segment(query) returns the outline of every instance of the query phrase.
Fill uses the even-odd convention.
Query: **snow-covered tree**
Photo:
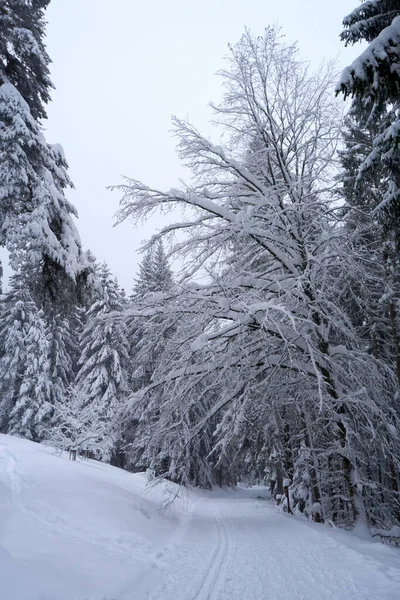
[[[202,330],[202,324],[196,314],[184,311],[174,314],[170,309],[177,300],[176,292],[163,298],[163,305],[168,308],[165,315],[154,309],[158,304],[150,304],[155,298],[149,298],[149,304],[137,321],[142,320],[146,333],[143,337],[134,363],[144,368],[142,378],[135,381],[134,392],[129,403],[129,416],[135,423],[128,453],[128,465],[137,470],[151,469],[157,475],[166,475],[174,481],[208,487],[215,483],[224,484],[235,483],[237,474],[236,465],[231,469],[233,461],[226,461],[226,453],[222,452],[212,455],[214,443],[213,434],[218,422],[216,419],[210,418],[195,432],[199,422],[205,417],[215,401],[219,391],[214,384],[212,374],[208,378],[207,373],[194,384],[189,372],[200,362],[198,356],[192,355],[188,357],[183,341],[192,339],[196,332],[200,337]],[[172,376],[176,365],[180,367],[186,363],[189,376],[187,380],[187,394],[184,404],[171,402],[171,389],[167,382],[160,386],[153,387],[153,383],[158,381],[160,373],[166,373],[169,369]],[[156,360],[148,364],[148,354],[156,349]],[[173,410],[169,416],[170,422],[166,424],[165,417],[169,410]]]
[[[139,302],[145,296],[150,293],[157,292],[168,292],[173,285],[173,274],[161,239],[156,245],[150,247],[145,254],[139,266],[139,273],[134,284],[131,297],[133,302]]]
[[[1,343],[0,376],[1,388],[0,419],[1,432],[5,432],[8,428],[9,416],[16,401],[19,387],[21,383],[26,363],[26,350],[24,341],[28,333],[29,325],[26,312],[24,309],[24,302],[21,298],[11,305],[7,302],[8,298],[2,298],[1,309],[1,324],[0,335]]]
[[[45,118],[45,106],[50,99],[49,91],[52,85],[49,75],[49,67],[50,59],[46,52],[43,42],[46,24],[43,13],[51,0],[3,0],[0,13],[0,85],[9,82],[14,86],[29,105],[34,119]]]
[[[151,319],[130,318],[128,311],[127,321],[130,343],[130,360],[131,380],[130,387],[135,390],[147,384],[150,380],[158,358],[162,354],[165,338],[169,334],[164,328],[161,317]],[[168,296],[174,286],[173,275],[164,248],[162,241],[159,241],[146,252],[139,266],[139,273],[132,291],[131,300],[131,306],[136,309],[151,306],[156,302],[162,302],[163,295]],[[153,341],[151,349],[148,343],[150,337]]]
[[[137,311],[153,305],[154,301],[162,302],[162,297],[167,297],[174,285],[172,272],[161,240],[146,252],[139,266],[139,273],[132,291],[129,304],[125,305],[124,321],[129,342],[128,386],[131,391],[136,391],[149,383],[156,368],[157,362],[163,354],[166,340],[171,334],[170,327],[165,328],[162,317],[158,316],[151,318],[136,318]],[[139,415],[132,411],[124,421],[121,443],[120,460],[119,466],[124,466],[131,470],[137,470],[150,465],[147,450],[142,447],[141,434],[138,428]],[[141,431],[146,429],[142,426]]]
[[[52,425],[47,432],[47,442],[62,450],[71,452],[71,457],[75,460],[77,455],[82,454],[94,456],[103,455],[104,451],[103,440],[108,437],[108,432],[109,424],[100,418],[100,416],[93,410],[93,406],[87,403],[86,396],[81,393],[73,386],[71,386],[62,401],[56,401],[54,408],[54,413]]]
[[[95,255],[88,249],[85,253],[85,259],[88,266],[88,273],[87,286],[83,289],[84,293],[82,297],[82,307],[84,311],[87,311],[91,305],[98,296],[101,286],[99,281],[100,273],[100,264],[97,259]]]
[[[209,283],[187,285],[141,314],[162,315],[165,329],[193,315],[197,326],[182,329],[168,360],[161,359],[149,385],[135,396],[135,406],[146,414],[149,397],[160,412],[152,424],[153,445],[168,439],[170,457],[165,472],[172,477],[178,463],[181,481],[190,481],[196,445],[188,452],[189,444],[215,419],[212,456],[230,461],[243,471],[243,460],[254,470],[260,456],[267,458],[266,470],[280,470],[280,480],[296,473],[300,499],[309,506],[321,501],[323,517],[348,525],[364,515],[366,505],[371,522],[376,517],[383,485],[392,506],[384,515],[388,522],[394,518],[394,490],[387,478],[378,484],[376,472],[371,472],[367,446],[374,443],[380,461],[387,455],[397,465],[399,448],[395,428],[399,419],[393,408],[395,386],[391,371],[363,350],[349,318],[339,301],[341,280],[338,271],[351,273],[353,266],[344,228],[337,224],[339,210],[331,203],[337,143],[341,121],[338,107],[331,94],[332,75],[329,70],[311,74],[293,46],[285,46],[277,31],[270,27],[260,39],[247,32],[231,51],[228,70],[222,72],[225,88],[224,102],[214,107],[220,124],[224,123],[225,147],[213,144],[188,123],[175,119],[180,155],[193,172],[193,183],[164,193],[131,179],[123,187],[120,219],[146,217],[161,208],[182,207],[191,212],[188,220],[166,226],[152,241],[180,233],[180,239],[171,252],[189,257],[184,278],[209,272]]]
[[[71,324],[67,318],[60,315],[57,315],[50,320],[48,327],[49,365],[51,382],[50,395],[52,404],[54,405],[63,403],[66,397],[68,388],[74,380],[75,376],[76,363],[79,351],[78,346],[77,332]],[[76,326],[76,318],[72,324]]]
[[[29,106],[11,83],[4,83],[0,88],[0,153],[2,157],[0,171],[0,222],[1,242],[9,249],[11,264],[16,271],[24,261],[35,271],[37,280],[35,294],[44,308],[53,302],[66,306],[77,299],[71,297],[79,279],[86,277],[86,266],[77,230],[71,216],[77,212],[64,196],[64,188],[70,184],[66,171],[66,162],[60,147],[47,145],[39,124],[32,117]]]
[[[34,295],[35,301],[47,313],[54,309],[53,304],[58,304],[55,313],[78,300],[86,283],[87,267],[81,248],[79,236],[73,220],[76,210],[66,198],[64,191],[71,183],[66,172],[67,164],[60,145],[47,145],[39,119],[45,117],[44,106],[49,99],[49,89],[51,85],[48,74],[49,59],[44,49],[44,10],[48,4],[47,0],[24,1],[3,2],[0,13],[0,156],[0,244],[5,245],[9,251],[12,266],[16,271],[24,261],[36,271],[37,285]]]
[[[400,357],[398,307],[397,307],[400,289],[400,266],[396,243],[396,232],[382,225],[374,210],[383,200],[385,185],[385,168],[381,161],[375,163],[367,170],[360,172],[360,168],[373,149],[374,139],[380,128],[381,120],[371,121],[363,110],[362,101],[355,100],[347,118],[344,133],[345,149],[339,153],[343,169],[338,179],[344,181],[340,193],[345,202],[344,209],[345,213],[344,217],[349,237],[351,241],[355,277],[350,281],[343,280],[343,289],[342,294],[348,310],[361,338],[366,341],[370,350],[375,356],[384,360],[394,369],[400,383]]]
[[[122,310],[118,289],[107,265],[103,264],[100,269],[99,276],[100,288],[98,297],[88,311],[86,324],[83,331],[80,343],[81,347],[81,353],[76,381],[77,390],[85,398],[85,402],[97,416],[100,422],[108,423],[107,437],[103,439],[103,444],[100,458],[105,460],[109,459],[118,437],[119,418],[122,405],[127,393],[126,372],[126,365],[128,358],[128,344],[120,314]]]
[[[50,98],[49,58],[44,47],[45,26],[44,13],[50,0],[5,0],[0,6],[0,244],[8,249],[11,264],[19,279],[18,289],[25,291],[11,294],[3,321],[3,348],[2,367],[5,371],[3,383],[6,389],[3,395],[4,420],[9,431],[37,440],[43,437],[42,432],[48,425],[56,401],[60,402],[73,376],[70,329],[78,305],[83,303],[91,272],[81,248],[81,244],[74,220],[77,211],[65,196],[65,190],[72,185],[67,174],[67,164],[61,146],[48,144],[45,139],[41,122],[46,116],[45,107]]]
[[[50,397],[50,377],[48,356],[49,352],[46,328],[42,312],[37,310],[36,306],[26,291],[19,291],[15,298],[15,302],[3,320],[4,354],[0,361],[0,366],[2,393],[2,428],[7,432],[38,441],[44,438],[44,430],[50,422],[53,410]]]
[[[345,29],[341,36],[347,45],[365,40],[370,44],[352,64],[343,71],[337,91],[362,101],[363,111],[370,122],[381,125],[375,135],[373,147],[361,165],[361,170],[368,170],[380,162],[384,167],[385,177],[382,182],[383,196],[377,207],[386,221],[398,228],[400,223],[399,184],[399,155],[398,145],[400,134],[400,8],[398,0],[366,0],[342,21]]]

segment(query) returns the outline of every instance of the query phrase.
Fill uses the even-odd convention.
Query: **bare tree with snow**
[[[398,442],[393,429],[398,418],[392,407],[394,384],[391,372],[359,347],[357,335],[338,300],[341,290],[339,273],[354,268],[332,198],[338,137],[341,124],[340,111],[332,93],[333,72],[330,66],[313,75],[293,46],[285,45],[277,29],[269,28],[259,39],[246,32],[230,51],[228,68],[221,73],[225,87],[223,103],[214,106],[216,121],[224,128],[224,148],[203,137],[190,123],[174,118],[181,159],[192,169],[193,183],[164,193],[130,178],[124,185],[119,220],[147,217],[160,208],[189,208],[190,218],[164,228],[153,240],[180,235],[172,251],[187,259],[183,277],[188,281],[207,271],[208,283],[188,283],[166,303],[152,308],[171,322],[193,315],[196,325],[171,341],[176,347],[160,365],[147,389],[133,399],[146,412],[149,397],[159,394],[160,418],[151,420],[152,435],[170,446],[167,472],[171,477],[178,468],[180,480],[190,480],[196,450],[189,444],[213,420],[213,447],[209,455],[211,470],[220,459],[236,466],[245,461],[254,468],[261,455],[270,471],[278,465],[280,483],[297,474],[293,488],[307,488],[302,497],[310,512],[314,502],[321,503],[323,516],[347,525],[364,516],[366,495],[370,511],[379,501],[366,458],[366,440],[379,440],[380,449],[398,459]]]

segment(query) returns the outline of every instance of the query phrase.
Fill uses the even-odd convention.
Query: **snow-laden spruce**
[[[65,196],[66,189],[72,186],[67,173],[67,163],[61,146],[48,144],[44,136],[42,121],[46,116],[45,108],[50,98],[49,58],[44,47],[45,24],[44,13],[50,0],[3,0],[0,11],[0,244],[7,248],[12,268],[16,273],[10,294],[2,299],[0,361],[2,380],[2,415],[0,428],[38,441],[46,437],[54,415],[55,405],[63,401],[67,388],[74,380],[77,349],[74,340],[77,308],[85,302],[93,272],[82,251],[80,239],[74,220],[77,211]]]
[[[399,187],[398,183],[399,171],[399,154],[398,145],[400,134],[400,107],[399,103],[400,85],[400,7],[397,0],[368,0],[356,8],[343,22],[345,29],[341,36],[346,44],[353,44],[364,39],[370,44],[343,72],[337,87],[337,93],[342,92],[345,97],[349,95],[362,100],[364,111],[370,122],[375,123],[380,122],[379,131],[375,133],[374,144],[368,155],[360,166],[361,172],[373,168],[377,164],[383,164],[385,168],[381,184],[384,191],[383,197],[377,207],[383,218],[398,228],[400,211],[399,206]]]
[[[80,239],[71,216],[77,212],[66,198],[63,191],[65,187],[71,184],[67,175],[65,159],[59,147],[52,147],[46,143],[40,126],[32,117],[29,106],[11,83],[4,83],[0,88],[0,149],[2,156],[0,169],[1,231],[1,239],[10,252],[12,266],[17,269],[20,253],[26,253],[26,260],[34,267],[42,261],[44,257],[50,262],[59,264],[71,278],[75,278],[82,270]]]
[[[378,458],[385,473],[399,462],[399,446],[396,431],[400,420],[394,403],[395,377],[391,370],[364,350],[341,303],[342,280],[353,273],[351,252],[332,197],[337,145],[341,119],[332,91],[332,72],[322,67],[316,75],[300,60],[295,47],[285,45],[276,30],[270,27],[260,39],[246,32],[230,53],[228,68],[221,73],[226,90],[222,104],[214,107],[217,121],[224,127],[225,146],[213,144],[188,123],[174,118],[181,159],[193,172],[192,184],[163,193],[131,178],[120,189],[124,192],[118,219],[149,217],[155,210],[181,207],[191,214],[187,220],[165,227],[152,241],[180,235],[171,252],[187,258],[184,280],[193,280],[141,313],[147,319],[163,318],[164,327],[176,327],[146,389],[135,394],[131,409],[143,420],[148,416],[148,437],[153,454],[158,453],[166,475],[180,481],[194,481],[206,486],[222,464],[228,477],[268,474],[274,482],[274,493],[282,493],[283,478],[292,479],[295,507],[310,514],[315,503],[320,503],[322,517],[348,526],[358,518],[393,523],[396,517],[396,492],[389,477],[381,481],[372,467]],[[388,492],[389,505],[380,510],[382,487]],[[196,464],[200,457],[206,470],[199,482]],[[207,283],[196,283],[197,276],[208,274]]]
[[[400,293],[400,266],[396,228],[384,226],[374,210],[382,202],[385,191],[386,168],[383,162],[376,162],[373,167],[360,173],[360,167],[372,150],[374,138],[381,127],[385,117],[382,115],[374,120],[369,119],[362,101],[354,99],[352,107],[347,117],[343,133],[345,148],[339,153],[343,169],[338,178],[338,184],[343,183],[338,190],[340,195],[345,200],[344,211],[353,261],[354,277],[342,279],[342,299],[360,338],[367,344],[366,348],[376,357],[384,360],[396,373],[397,379],[400,384],[400,325],[398,315],[398,300]]]
[[[17,290],[11,307],[2,316],[2,329],[1,333],[3,354],[0,360],[1,386],[1,398],[0,409],[2,430],[36,441],[44,439],[45,435],[44,431],[49,425],[53,412],[53,408],[50,402],[50,372],[48,356],[49,352],[46,327],[42,311],[38,311],[37,307],[26,290]]]
[[[107,424],[107,431],[102,440],[102,447],[98,448],[96,456],[105,460],[109,460],[118,438],[122,403],[127,394],[126,371],[126,364],[128,357],[128,344],[123,325],[117,315],[122,309],[118,285],[105,264],[100,267],[99,278],[100,286],[97,297],[89,309],[87,316],[87,322],[83,330],[80,342],[81,354],[78,365],[79,369],[76,379],[76,387],[79,394],[85,398],[85,402],[97,420]]]
[[[0,242],[9,252],[12,269],[18,270],[22,262],[26,262],[41,280],[33,297],[39,307],[47,313],[55,314],[70,303],[79,302],[87,276],[87,265],[81,250],[81,242],[73,219],[77,211],[65,196],[65,189],[72,185],[67,174],[67,164],[61,146],[48,144],[45,139],[41,119],[46,116],[45,107],[50,98],[49,59],[44,47],[44,10],[48,4],[48,0],[33,3],[20,0],[12,1],[6,0],[2,5],[0,19]]]
[[[78,346],[77,333],[67,318],[58,314],[50,320],[48,327],[49,361],[51,385],[50,394],[52,404],[63,403],[67,395],[68,388],[74,380],[76,372],[76,366],[75,364],[79,350]]]
[[[37,120],[46,117],[45,106],[50,99],[50,90],[53,86],[49,76],[49,67],[50,59],[45,49],[43,41],[46,22],[43,14],[51,0],[37,0],[33,1],[19,0],[2,0],[0,16],[0,85],[9,81],[19,92],[23,98],[30,106],[33,118]]]
[[[135,279],[127,311],[121,316],[126,330],[129,344],[128,383],[131,392],[136,392],[149,384],[159,360],[164,358],[164,352],[166,340],[173,332],[169,324],[165,327],[163,315],[154,315],[153,319],[144,319],[135,315],[157,303],[162,303],[164,295],[168,298],[174,284],[173,274],[163,245],[160,240],[155,246],[150,246],[145,252],[139,267],[138,275]],[[150,449],[151,441],[148,437],[148,412],[141,420],[140,415],[131,413],[124,421],[121,430],[122,435],[118,454],[119,458],[118,464],[134,471],[149,467],[155,471],[159,471],[159,458],[154,464],[150,457],[152,453]],[[153,413],[157,412],[156,405]]]

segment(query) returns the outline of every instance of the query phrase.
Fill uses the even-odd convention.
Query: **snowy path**
[[[261,490],[194,492],[188,497],[177,497],[174,510],[160,513],[157,509],[165,499],[166,486],[147,489],[144,475],[134,475],[94,462],[73,463],[53,454],[51,450],[22,440],[0,435],[0,575],[2,600],[384,600],[400,599],[400,552],[321,525],[309,524],[276,512],[271,503],[260,498]]]
[[[137,595],[123,595],[120,599],[167,600],[379,600],[400,597],[400,553],[376,544],[356,538],[339,531],[331,531],[322,526],[303,523],[285,515],[277,514],[270,503],[257,499],[257,492],[238,491],[230,493],[210,494],[210,498],[199,503],[186,530],[186,537],[170,556],[171,561],[162,586],[157,589],[137,590]]]

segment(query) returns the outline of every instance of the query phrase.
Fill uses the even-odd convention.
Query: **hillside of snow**
[[[267,500],[263,489],[184,493],[171,483],[148,488],[145,474],[133,474],[93,461],[69,461],[66,455],[59,456],[50,448],[10,436],[0,435],[0,595],[3,600],[331,600],[393,600],[400,597],[400,551],[321,525],[307,523],[281,513]],[[166,506],[178,494],[172,506]]]

